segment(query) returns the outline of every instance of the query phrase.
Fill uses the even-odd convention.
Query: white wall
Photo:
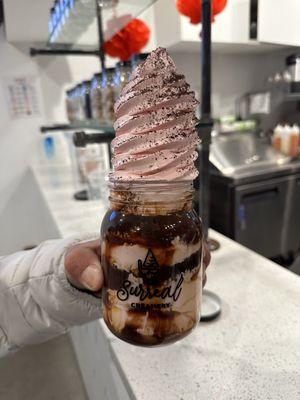
[[[213,112],[215,116],[234,113],[236,99],[244,93],[251,91],[262,90],[267,80],[268,76],[284,69],[285,55],[284,53],[248,54],[244,55],[230,54],[212,54],[212,98]],[[193,54],[189,53],[185,54],[171,53],[178,67],[186,76],[187,80],[196,91],[200,91],[200,54]]]
[[[33,58],[28,57],[28,50],[31,44],[30,40],[45,39],[47,35],[47,26],[46,22],[49,6],[52,2],[48,0],[42,4],[37,0],[32,0],[23,7],[19,6],[18,0],[5,0],[5,6],[7,31],[5,36],[4,29],[0,27],[0,194],[0,213],[21,180],[21,178],[33,157],[38,143],[42,139],[38,128],[43,124],[66,121],[64,97],[65,90],[77,82],[87,79],[100,70],[99,60],[94,56],[81,57],[77,56],[59,57],[42,56]],[[15,121],[10,118],[5,99],[3,82],[7,76],[17,77],[24,75],[32,75],[36,77],[38,82],[42,113],[41,117],[29,120],[23,119]],[[150,42],[145,51],[150,51],[154,46],[153,12],[146,11],[141,17],[151,24],[153,33]],[[108,66],[113,65],[117,60],[108,59]],[[6,42],[6,35],[14,43]],[[24,37],[24,44],[19,42]]]
[[[0,212],[20,181],[22,175],[32,159],[38,142],[41,138],[39,128],[42,124],[55,122],[66,121],[64,101],[64,90],[76,81],[86,79],[99,70],[99,63],[96,57],[47,57],[29,58],[27,45],[23,50],[20,46],[13,45],[7,42],[2,28],[0,28],[0,151]],[[12,120],[5,100],[4,85],[6,77],[16,77],[30,75],[37,78],[39,88],[42,114],[40,118]]]

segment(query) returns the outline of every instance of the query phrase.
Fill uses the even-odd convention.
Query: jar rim
[[[187,185],[191,186],[193,184],[194,180],[188,179],[190,180],[166,180],[168,179],[160,180],[147,180],[143,179],[131,180],[125,180],[117,179],[113,178],[110,174],[105,179],[106,182],[108,182],[108,185],[118,185],[118,184],[122,185],[138,187],[140,185],[144,186],[165,185],[180,186]]]

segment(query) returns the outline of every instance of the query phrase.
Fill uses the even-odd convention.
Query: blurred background
[[[0,255],[34,247],[43,240],[98,230],[108,203],[105,178],[111,167],[111,142],[114,137],[114,103],[136,66],[143,62],[150,51],[159,46],[165,46],[199,98],[201,87],[201,9],[195,11],[193,1],[157,0],[26,0],[0,0]],[[259,254],[296,273],[300,274],[300,130],[300,2],[296,0],[214,0],[212,30],[212,111],[214,124],[210,154],[210,227]],[[38,396],[28,388],[28,399],[71,399],[68,390],[63,397],[55,392],[53,385]],[[1,399],[25,399],[18,390],[10,392],[8,380]],[[84,387],[72,394],[72,399],[86,398]],[[17,368],[21,376],[28,359],[26,354]],[[65,361],[75,356],[71,351],[63,356]],[[74,368],[74,377],[78,373],[75,361],[70,362]],[[118,399],[107,392],[104,398]],[[66,338],[63,346],[71,346]]]

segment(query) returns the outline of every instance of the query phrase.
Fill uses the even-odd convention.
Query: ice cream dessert
[[[199,218],[192,209],[193,189],[192,180],[198,175],[194,163],[197,156],[196,147],[198,143],[195,114],[196,100],[183,76],[177,72],[175,65],[164,49],[158,48],[135,71],[130,82],[126,85],[115,105],[116,121],[116,137],[113,142],[113,171],[110,177],[110,209],[102,222],[101,235],[101,263],[104,271],[105,285],[103,292],[103,315],[109,329],[120,338],[130,343],[149,346],[170,343],[186,335],[197,325],[200,315],[200,304],[202,285],[202,233]]]
[[[115,111],[116,121],[114,125],[117,134],[112,144],[114,153],[113,164],[114,171],[113,175],[115,179],[128,180],[160,180],[164,179],[171,180],[193,180],[197,175],[197,171],[193,163],[197,157],[196,147],[198,143],[198,137],[195,126],[197,121],[195,115],[195,111],[197,104],[194,93],[186,82],[184,76],[177,71],[175,64],[163,48],[159,48],[150,54],[144,63],[138,66],[134,72],[130,81],[123,90],[115,105]]]

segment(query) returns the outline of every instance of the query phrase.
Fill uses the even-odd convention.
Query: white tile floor
[[[64,335],[53,340],[43,344],[27,347],[12,355],[0,359],[0,400],[86,400],[88,399],[83,385],[74,352],[68,335]]]

